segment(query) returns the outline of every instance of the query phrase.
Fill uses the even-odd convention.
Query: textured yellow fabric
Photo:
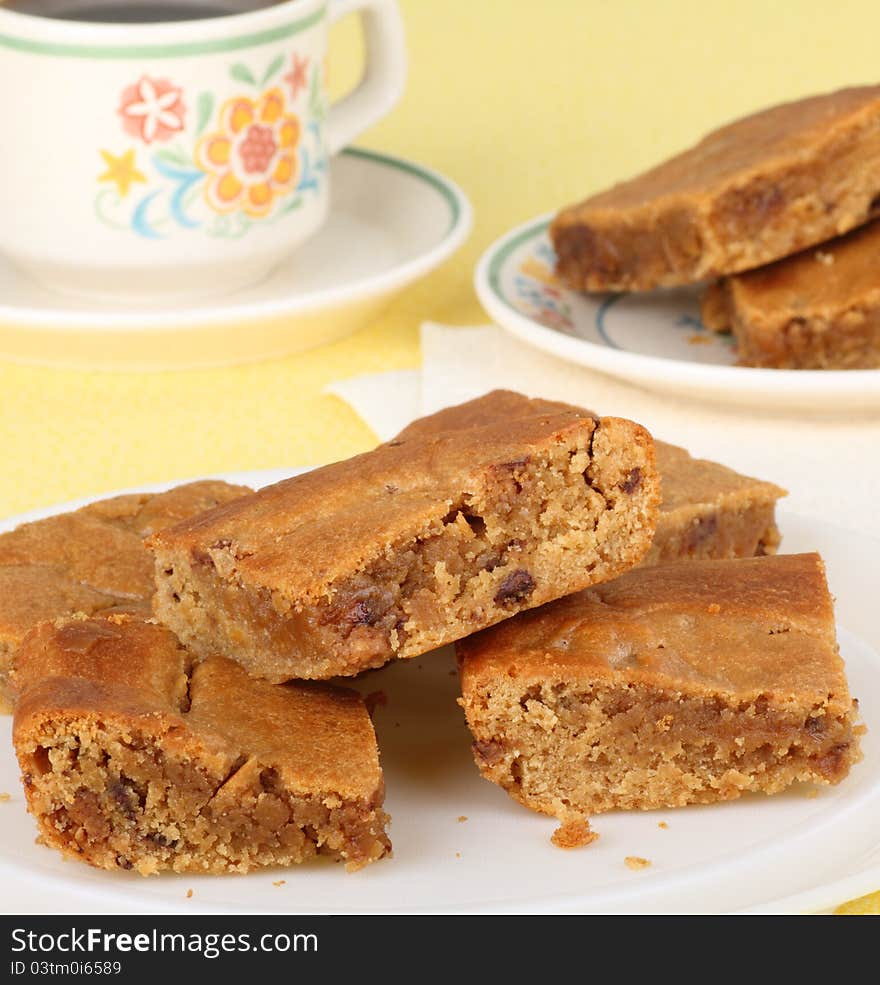
[[[790,0],[772,4],[759,0],[722,4],[691,0],[656,3],[651,0],[402,0],[411,58],[409,88],[400,106],[361,140],[364,145],[407,156],[441,170],[460,183],[475,205],[477,226],[467,246],[441,270],[404,294],[380,320],[342,343],[276,362],[228,369],[148,375],[50,370],[0,363],[0,516],[90,493],[210,472],[316,463],[348,455],[369,446],[373,437],[345,405],[320,393],[327,381],[357,374],[418,364],[417,324],[425,318],[452,323],[474,323],[483,317],[471,287],[471,270],[482,249],[510,226],[631,174],[687,144],[717,124],[767,104],[852,83],[877,82],[879,10],[874,0]],[[341,91],[355,80],[361,55],[360,35],[352,22],[336,29],[330,67],[334,90]],[[878,912],[878,895],[849,905],[847,912]]]
[[[880,915],[880,892],[856,899],[839,907],[835,912],[841,915]]]

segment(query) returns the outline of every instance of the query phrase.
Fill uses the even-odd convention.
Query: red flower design
[[[306,75],[309,62],[309,57],[303,58],[294,53],[291,70],[284,76],[284,80],[290,87],[293,101],[295,100],[301,90],[307,86],[307,77]]]
[[[139,81],[123,90],[119,112],[126,132],[148,144],[154,141],[167,141],[182,131],[185,121],[185,109],[182,90],[165,79],[152,79],[144,75]]]

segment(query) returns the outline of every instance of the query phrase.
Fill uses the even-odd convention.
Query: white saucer
[[[475,286],[481,302],[492,319],[522,341],[561,358],[655,390],[721,402],[797,409],[863,411],[880,409],[880,370],[824,371],[756,369],[736,366],[733,337],[705,330],[700,320],[698,287],[637,294],[586,295],[563,288],[553,276],[555,255],[546,229],[553,215],[546,215],[515,228],[495,242],[482,257],[475,272]]]
[[[352,875],[328,861],[234,877],[168,876],[145,879],[130,873],[110,873],[62,859],[58,853],[34,843],[35,826],[25,810],[17,766],[9,739],[10,720],[0,718],[0,790],[12,794],[12,801],[0,805],[0,883],[8,888],[0,909],[16,913],[174,912],[191,913],[536,912],[807,912],[825,910],[880,888],[880,626],[875,617],[876,585],[880,583],[880,543],[831,525],[783,513],[780,519],[785,551],[819,550],[825,558],[837,610],[841,648],[851,686],[869,730],[863,741],[864,759],[840,786],[820,789],[814,798],[802,787],[773,797],[749,796],[724,804],[664,811],[611,813],[594,819],[600,839],[588,848],[565,852],[549,844],[555,821],[529,812],[479,776],[470,753],[470,739],[455,700],[459,692],[451,647],[370,673],[352,682],[364,692],[383,690],[389,699],[375,714],[392,824],[393,857]],[[290,470],[220,475],[229,481],[258,486],[291,475]],[[78,502],[0,522],[0,530],[72,507]],[[649,858],[653,864],[642,872],[629,871],[623,858],[633,855]]]
[[[0,358],[45,364],[116,368],[163,369],[218,365],[276,357],[342,338],[370,321],[402,288],[436,268],[464,242],[472,225],[471,208],[461,189],[435,171],[397,157],[351,148],[336,157],[331,164],[333,201],[329,220],[319,233],[260,285],[231,296],[169,308],[137,308],[101,305],[56,294],[31,281],[0,257]]]

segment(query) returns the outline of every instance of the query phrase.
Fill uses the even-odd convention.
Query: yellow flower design
[[[298,117],[288,112],[283,90],[274,86],[255,99],[242,96],[228,100],[220,110],[217,130],[202,137],[196,146],[195,161],[208,175],[205,192],[207,202],[217,213],[229,213],[241,209],[251,217],[263,217],[271,212],[275,199],[294,190],[298,178],[297,147],[302,133]]]
[[[534,257],[528,256],[520,265],[520,273],[526,276],[538,281],[548,287],[557,288],[561,286],[561,283],[556,276],[553,270],[544,263]]]
[[[135,157],[135,151],[133,148],[121,155],[116,155],[102,149],[100,153],[106,165],[106,171],[98,177],[98,181],[116,184],[120,198],[127,196],[133,183],[146,183],[147,179],[143,173],[137,168]]]

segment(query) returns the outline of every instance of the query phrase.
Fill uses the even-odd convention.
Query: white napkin
[[[745,473],[776,482],[790,491],[784,509],[880,537],[880,421],[876,418],[805,417],[798,415],[705,404],[653,393],[569,364],[526,346],[493,325],[464,328],[425,323],[421,331],[423,362],[421,371],[402,371],[354,378],[333,384],[327,389],[347,402],[384,441],[414,418],[469,399],[496,388],[514,389],[529,395],[568,401],[605,414],[624,416],[644,424],[657,438],[687,447],[695,455],[721,462]]]
[[[329,384],[324,391],[338,397],[350,405],[383,442],[391,438],[417,417],[422,416],[422,370],[401,370],[355,377]]]

